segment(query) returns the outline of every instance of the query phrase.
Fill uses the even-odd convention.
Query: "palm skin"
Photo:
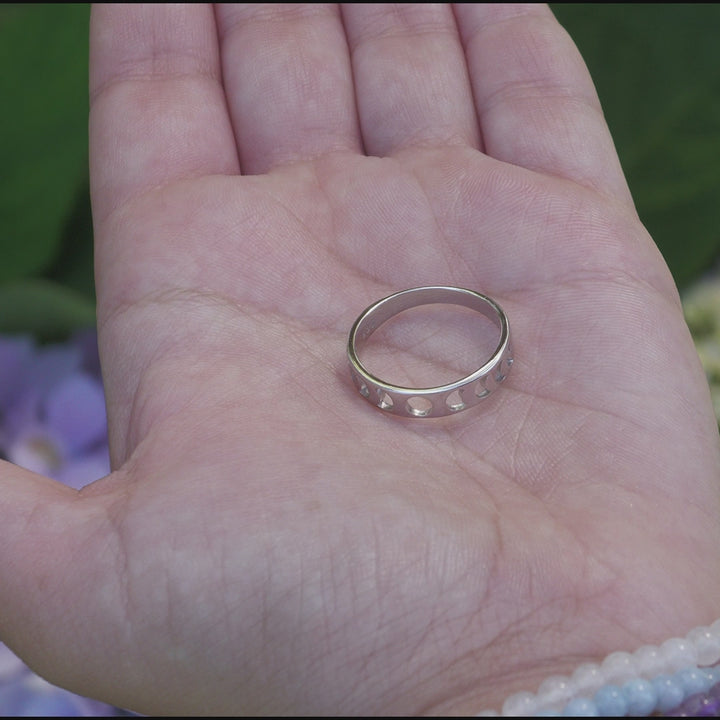
[[[561,163],[554,144],[493,135],[492,102],[482,108],[482,86],[473,86],[476,105],[474,131],[424,133],[438,118],[375,136],[363,125],[382,116],[363,109],[362,34],[395,16],[393,42],[421,41],[430,18],[438,27],[453,15],[420,6],[403,18],[358,6],[342,16],[353,55],[360,130],[315,146],[316,131],[288,139],[256,122],[242,125],[240,92],[233,84],[232,33],[268,22],[259,10],[189,10],[153,47],[154,66],[139,79],[112,55],[122,43],[109,32],[142,25],[166,29],[169,11],[159,6],[146,11],[108,7],[94,10],[95,66],[91,137],[100,337],[115,472],[77,493],[4,464],[2,578],[2,637],[51,681],[144,713],[351,714],[473,713],[583,661],[687,632],[720,616],[718,441],[707,389],[669,273],[631,204],[598,109],[581,109],[595,120],[576,121],[577,98],[547,93],[565,124],[590,128],[587,157]],[[478,289],[499,301],[511,319],[516,361],[506,385],[478,408],[441,420],[402,420],[370,407],[350,385],[343,351],[351,322],[367,304],[393,291],[421,284],[452,284]],[[477,74],[468,37],[483,32],[484,48],[532,35],[546,38],[545,51],[575,56],[547,10],[456,9],[471,79]],[[170,65],[198,56],[172,38],[192,21],[220,36],[227,107],[202,101],[197,77]],[[278,35],[339,16],[315,10],[273,10]],[[527,97],[518,93],[508,102],[519,121]],[[566,87],[585,71],[567,59]]]

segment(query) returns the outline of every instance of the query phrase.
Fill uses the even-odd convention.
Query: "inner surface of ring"
[[[367,372],[389,384],[420,389],[436,387],[455,382],[478,369],[488,361],[497,350],[501,337],[501,319],[494,307],[473,293],[466,294],[444,288],[424,288],[415,292],[393,296],[380,303],[360,320],[355,331],[355,348],[360,362]],[[466,402],[459,396],[448,399],[450,409],[459,411]],[[407,409],[412,415],[423,416],[424,410],[421,403],[413,401]]]

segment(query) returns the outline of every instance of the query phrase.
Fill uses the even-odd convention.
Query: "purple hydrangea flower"
[[[0,644],[0,715],[5,716],[41,717],[98,716],[119,715],[116,710],[103,703],[74,694],[51,685],[30,671],[6,646]]]
[[[40,346],[30,337],[0,337],[0,456],[18,465],[53,478],[77,489],[110,473],[104,394],[100,376],[96,335],[89,331],[78,334],[65,344]],[[76,695],[48,683],[35,674],[4,645],[0,642],[0,716],[113,716],[130,714],[106,704]]]
[[[13,463],[78,488],[110,473],[104,395],[96,358],[96,346],[87,341],[87,336],[81,336],[66,344],[40,347],[27,337],[0,339],[0,453]]]

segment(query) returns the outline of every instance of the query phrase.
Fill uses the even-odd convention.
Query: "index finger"
[[[108,3],[93,5],[90,29],[90,166],[93,213],[96,223],[130,198],[146,190],[178,179],[210,174],[234,174],[239,172],[239,163],[232,129],[226,107],[221,75],[216,26],[212,6],[204,4],[151,4],[145,5]]]

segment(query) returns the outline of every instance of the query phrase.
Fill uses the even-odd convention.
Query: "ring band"
[[[448,286],[426,286],[400,291],[376,302],[363,311],[351,328],[347,349],[352,379],[360,394],[371,403],[386,412],[405,417],[437,417],[451,415],[469,408],[488,396],[504,381],[513,363],[508,319],[500,306],[489,297],[467,289]],[[465,306],[482,314],[493,322],[500,332],[499,342],[490,359],[470,374],[452,383],[434,387],[412,388],[394,385],[378,378],[368,371],[358,359],[357,346],[365,341],[386,321],[403,311],[416,306],[439,303]]]

